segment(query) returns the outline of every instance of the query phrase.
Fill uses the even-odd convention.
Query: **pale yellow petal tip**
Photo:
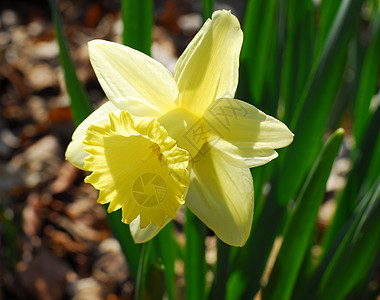
[[[213,18],[217,16],[222,15],[230,16],[231,14],[231,10],[221,9],[222,10],[217,10],[213,12],[212,17]]]
[[[84,160],[85,158],[88,154],[82,150],[78,144],[78,142],[71,141],[67,148],[65,152],[65,159],[71,163],[74,166],[79,169],[86,171],[88,170],[85,166]]]
[[[101,45],[111,45],[116,43],[113,42],[100,39],[95,39],[90,41],[89,40],[88,45],[89,49],[100,46]]]
[[[225,237],[217,235],[220,240],[226,244],[227,244],[234,247],[244,247],[250,235],[251,229],[252,226],[250,224],[249,228],[250,228],[248,232],[249,233],[244,236],[242,236],[236,235],[232,238]]]
[[[288,132],[289,137],[288,135],[289,142],[285,147],[289,145],[294,141],[295,135],[293,132],[288,129],[289,133]]]
[[[250,216],[252,216],[244,221],[240,218],[235,218],[235,227],[236,225],[235,231],[231,231],[231,227],[226,229],[224,231],[223,228],[215,228],[215,233],[221,241],[231,246],[238,247],[244,247],[248,239],[249,239],[252,227],[253,207],[252,207]],[[253,196],[251,200],[253,204]]]
[[[67,147],[65,153],[65,160],[69,161],[72,165],[73,164],[72,161],[72,153],[73,141],[71,141]]]
[[[240,23],[236,16],[229,10],[221,9],[223,10],[218,10],[213,12],[211,19],[214,20],[215,20],[219,18],[224,18],[229,19],[233,22],[234,22],[239,25],[240,28]]]
[[[89,154],[84,160],[85,166],[93,173],[85,178],[85,182],[91,184],[100,191],[98,203],[109,203],[108,213],[122,208],[122,222],[129,224],[139,216],[141,230],[152,224],[156,226],[162,226],[168,217],[174,218],[179,208],[184,202],[184,198],[190,178],[189,165],[189,155],[187,151],[178,147],[176,143],[168,134],[155,118],[142,118],[137,121],[127,111],[121,111],[119,116],[109,113],[109,123],[93,124],[88,127],[86,136],[82,143],[86,146],[82,149]]]
[[[88,42],[88,51],[90,59],[91,62],[92,60],[92,54],[98,50],[99,46],[104,45],[106,43],[110,43],[110,42],[103,40],[99,39],[95,39]]]

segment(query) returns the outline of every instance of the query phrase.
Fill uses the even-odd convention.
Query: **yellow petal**
[[[235,246],[243,246],[248,238],[250,233],[252,223],[254,202],[253,185],[251,174],[248,168],[237,168],[225,162],[221,156],[212,147],[204,156],[199,155],[199,160],[194,163],[191,178],[191,183],[186,200],[186,205],[223,241],[228,244]]]
[[[178,96],[178,88],[171,74],[163,65],[144,54],[131,48],[115,43],[102,40],[89,41],[89,52],[90,60],[99,81],[109,100],[113,102],[119,108],[128,111],[134,115],[148,117],[158,116],[167,111],[173,108]]]
[[[248,103],[239,100],[223,98],[218,100],[208,108],[204,116],[205,122],[209,125],[212,142],[212,146],[218,149],[223,157],[230,163],[238,167],[254,167],[264,164],[277,157],[277,153],[273,149],[281,148],[290,144],[293,140],[293,135],[286,125],[274,118],[264,113]]]
[[[187,109],[200,117],[213,100],[223,97],[233,98],[237,87],[238,79],[239,56],[243,37],[239,22],[236,17],[228,11],[223,10],[214,12],[212,16],[212,20],[207,20],[203,26],[185,50],[179,59],[176,65],[174,77],[178,85],[180,93],[179,98],[180,106]]]
[[[87,129],[90,124],[95,124],[104,123],[109,121],[109,113],[120,114],[120,109],[108,101],[97,109],[90,115],[78,126],[74,132],[72,137],[72,141],[69,145],[66,151],[65,155],[67,160],[72,164],[78,168],[85,170],[84,162],[84,158],[88,156],[87,152],[83,151],[83,141],[86,135]]]
[[[85,159],[85,168],[94,172],[85,178],[85,182],[90,183],[100,191],[98,202],[103,203],[109,203],[109,213],[122,207],[122,222],[129,224],[139,216],[140,227],[144,228],[152,224],[160,227],[166,222],[167,217],[174,218],[179,208],[184,202],[184,198],[189,182],[189,174],[188,170],[189,156],[187,151],[177,147],[176,142],[169,137],[165,129],[154,119],[147,118],[141,119],[134,119],[127,111],[120,111],[120,117],[109,114],[110,122],[99,125],[90,125],[87,130],[87,135],[83,142],[85,146],[84,150],[90,154]]]

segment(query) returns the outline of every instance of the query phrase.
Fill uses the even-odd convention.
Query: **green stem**
[[[136,282],[136,292],[135,299],[140,300],[140,299],[144,299],[144,291],[146,275],[148,266],[150,250],[151,250],[151,242],[147,242],[142,245],[141,255],[140,258],[139,265]]]
[[[217,263],[214,282],[212,288],[210,295],[210,300],[217,300],[226,298],[226,287],[230,269],[230,253],[231,247],[220,240],[218,240],[217,251]]]
[[[205,258],[205,244],[206,228],[202,222],[187,208],[185,230],[186,238],[186,251],[184,260],[185,262],[186,291],[185,290],[187,300],[201,300],[205,299],[205,273],[206,269]]]
[[[164,275],[167,294],[169,299],[173,300],[177,299],[176,294],[174,278],[175,280],[175,261],[178,256],[178,251],[177,246],[173,232],[173,222],[169,222],[161,231],[153,240],[156,246],[156,250],[158,254],[162,259],[163,264],[165,269]]]

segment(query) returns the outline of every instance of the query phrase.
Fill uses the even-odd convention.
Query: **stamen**
[[[161,152],[159,145],[158,145],[155,143],[151,145],[150,148],[153,152],[153,153],[157,155],[159,161],[161,164],[163,155]]]

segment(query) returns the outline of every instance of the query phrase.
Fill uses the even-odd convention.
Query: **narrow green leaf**
[[[184,261],[185,265],[185,275],[186,285],[185,294],[187,300],[200,300],[205,299],[206,276],[205,249],[206,226],[187,208],[186,213],[185,233],[186,237],[186,245]]]
[[[354,132],[356,141],[361,141],[362,136],[364,133],[370,119],[370,104],[373,96],[378,86],[378,82],[380,71],[380,11],[375,17],[374,21],[371,25],[371,36],[370,43],[365,55],[360,77],[359,86],[357,96],[355,103],[354,116]]]
[[[263,74],[264,78],[260,101],[260,109],[271,115],[276,115],[278,112],[278,108],[280,96],[281,84],[281,77],[283,58],[283,51],[285,38],[286,9],[284,0],[280,1],[273,7],[274,11],[274,16],[272,21],[273,25],[272,29],[270,32],[267,49],[268,51],[265,56],[265,70]],[[251,84],[255,84],[252,81]]]
[[[282,300],[290,299],[301,265],[310,241],[314,232],[315,222],[319,207],[324,197],[326,183],[344,135],[344,131],[339,128],[330,138],[323,148],[310,173],[308,178],[305,182],[296,203],[297,203],[284,235],[283,242],[269,280],[268,284],[263,292],[263,299],[284,299]]]
[[[379,173],[380,159],[380,137],[378,137],[377,142],[373,148],[373,154],[370,161],[370,165],[366,173],[366,177],[363,182],[360,189],[361,195],[367,191],[368,191],[371,185],[375,180],[377,177]],[[378,98],[380,95],[379,93]]]
[[[267,69],[267,56],[270,51],[270,47],[272,36],[277,34],[275,17],[279,2],[275,0],[271,0],[255,1],[251,0],[247,2],[245,18],[243,25],[244,39],[242,48],[240,62],[241,60],[239,90],[237,96],[242,99],[249,100],[251,99],[255,105],[259,105],[262,101],[264,85]],[[262,13],[264,11],[267,13]]]
[[[153,0],[122,0],[121,4],[123,25],[124,26],[122,38],[123,44],[145,53],[145,54],[150,55],[151,51],[152,37],[153,15]]]
[[[360,299],[365,300],[376,299],[377,296],[380,295],[380,286],[378,285],[377,287],[373,287],[373,279],[377,277],[376,276],[378,270],[380,266],[380,246],[379,248],[376,257],[373,262],[370,270],[367,274],[367,277],[357,289],[358,290],[355,294],[353,299]]]
[[[242,300],[253,298],[260,288],[260,282],[264,270],[275,238],[279,232],[285,218],[287,210],[286,206],[278,203],[271,193],[264,204],[259,217],[254,217],[252,228],[252,234],[245,247],[243,248],[235,255],[236,259],[231,264],[231,274],[227,283],[226,299],[231,300],[241,299]],[[275,188],[276,184],[274,183],[271,188]]]
[[[334,24],[337,14],[339,10],[342,6],[344,4],[342,0],[331,0],[329,1],[321,1],[320,7],[319,28],[317,33],[315,49],[315,54],[318,55],[318,52],[322,51],[330,30]]]
[[[312,1],[306,1],[288,0],[286,3],[286,41],[284,49],[284,54],[282,78],[282,96],[284,103],[284,122],[290,122],[295,105],[300,97],[307,80],[311,67],[312,60],[309,54],[313,52],[314,40],[314,26],[313,21],[314,9],[314,5]]]
[[[226,286],[227,280],[229,276],[230,260],[230,253],[231,247],[220,240],[218,240],[217,253],[217,262],[215,276],[209,299],[213,300],[226,299]]]
[[[355,209],[355,211],[351,216],[339,233],[319,265],[308,280],[303,283],[303,285],[298,287],[293,296],[293,299],[299,299],[301,300],[307,298],[316,300],[321,299],[318,295],[329,283],[328,279],[331,278],[330,276],[335,270],[341,259],[350,248],[355,236],[358,236],[357,233],[362,227],[367,217],[373,206],[374,200],[378,195],[376,197],[376,189],[378,189],[380,182],[378,178],[370,192],[359,203]],[[365,276],[365,273],[361,273],[360,276]],[[372,236],[376,239],[376,235]],[[355,272],[355,268],[351,271]]]
[[[350,242],[341,254],[335,264],[331,265],[323,277],[319,290],[318,299],[334,300],[337,299],[344,299],[347,295],[366,275],[380,247],[380,177],[372,190],[372,194],[364,213],[361,217],[358,226],[355,231]]]
[[[206,20],[211,17],[214,10],[214,8],[215,0],[203,0],[203,19]]]
[[[264,193],[265,186],[270,180],[273,173],[276,169],[276,165],[275,161],[268,164],[262,166],[256,167],[251,169],[251,173],[253,178],[254,184],[254,219],[259,218],[261,214],[262,208],[264,204],[266,195],[262,193]]]
[[[335,238],[354,210],[356,205],[356,201],[359,197],[359,195],[363,182],[365,182],[367,176],[367,172],[372,164],[372,157],[378,155],[378,153],[374,153],[374,149],[376,149],[376,145],[380,137],[380,129],[379,125],[380,115],[380,108],[378,108],[376,112],[372,117],[371,123],[366,131],[365,135],[354,159],[354,164],[349,174],[346,186],[338,201],[337,209],[332,223],[325,233],[323,243],[324,249],[328,249]],[[373,184],[373,182],[367,183],[367,186]]]
[[[56,0],[49,0],[52,15],[56,38],[59,46],[59,56],[61,65],[64,73],[64,77],[67,91],[69,95],[71,103],[71,108],[73,115],[75,125],[79,125],[93,110],[92,106],[88,98],[87,93],[81,82],[79,80],[76,73],[74,64],[71,58],[62,20],[59,11]]]
[[[362,1],[354,0],[346,0],[341,2],[338,14],[328,36],[323,50],[314,63],[307,83],[300,99],[295,106],[295,110],[290,127],[294,129],[295,139],[291,146],[286,149],[286,155],[280,156],[280,160],[285,163],[279,175],[282,179],[279,183],[276,198],[282,203],[287,203],[295,196],[301,185],[317,154],[326,126],[330,110],[338,93],[345,67],[347,52],[347,46],[357,27],[360,11]]]
[[[359,42],[359,37],[361,33],[358,30],[352,38],[348,46],[347,61],[345,73],[343,77],[340,89],[336,97],[336,99],[330,110],[327,125],[328,130],[334,130],[338,128],[342,123],[343,119],[354,102],[357,91],[359,78],[359,77],[355,75],[359,73],[362,62],[362,48]]]

